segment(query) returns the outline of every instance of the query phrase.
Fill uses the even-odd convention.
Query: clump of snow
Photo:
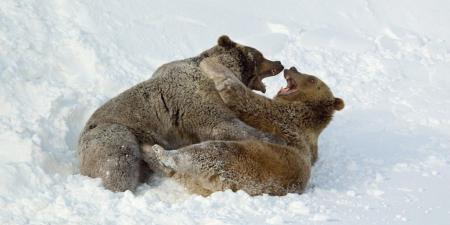
[[[256,4],[250,1],[128,1],[2,0],[0,4],[0,224],[312,224],[447,224],[450,217],[449,189],[450,185],[450,42],[450,4],[445,0],[422,1],[355,0],[343,1],[260,1]],[[264,196],[252,197],[241,191],[234,193],[230,191],[218,192],[206,198],[189,194],[173,181],[156,178],[140,186],[137,192],[113,193],[104,189],[99,180],[79,175],[76,144],[79,133],[90,114],[105,101],[141,81],[148,79],[156,68],[163,63],[192,56],[212,46],[220,34],[228,34],[232,38],[261,50],[268,58],[280,60],[287,66],[295,65],[302,71],[317,75],[329,85],[337,96],[345,100],[346,108],[336,114],[335,119],[320,137],[320,158],[314,168],[309,186],[303,195],[291,194],[281,197]],[[264,80],[268,85],[268,96],[273,96],[285,82],[282,76]]]

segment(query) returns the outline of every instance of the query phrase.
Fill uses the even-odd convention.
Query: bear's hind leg
[[[79,145],[80,171],[82,175],[96,178],[98,177],[102,179],[105,188],[117,192],[128,190],[134,191],[143,178],[143,176],[149,172],[144,170],[149,170],[145,163],[141,158],[138,141],[131,131],[126,126],[115,124],[102,124],[84,132],[80,139]]]

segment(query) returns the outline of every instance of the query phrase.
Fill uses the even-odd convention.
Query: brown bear
[[[221,97],[227,106],[237,114],[240,119],[249,125],[263,131],[283,137],[287,141],[288,145],[295,146],[295,142],[300,138],[304,139],[308,144],[311,151],[312,163],[316,161],[318,157],[318,138],[323,129],[330,123],[334,110],[340,110],[344,108],[344,101],[339,98],[335,98],[330,89],[324,82],[314,76],[298,72],[294,66],[289,69],[284,71],[284,75],[287,82],[287,87],[280,90],[273,100],[267,98],[256,94],[250,91],[228,73],[209,72],[208,75],[215,83]],[[226,69],[217,64],[213,66],[226,71]],[[212,64],[204,64],[204,67],[213,68]]]
[[[151,162],[152,168],[166,176],[172,177],[185,186],[192,192],[206,196],[213,192],[227,189],[236,190],[243,190],[252,195],[258,195],[266,193],[272,195],[283,195],[293,192],[302,192],[306,186],[309,179],[311,166],[317,156],[317,137],[331,120],[335,110],[340,110],[345,106],[341,98],[335,98],[326,84],[316,77],[300,73],[293,67],[283,72],[289,86],[282,89],[273,100],[267,98],[254,93],[235,78],[232,71],[217,63],[205,61],[199,66],[214,82],[223,100],[241,119],[254,127],[281,137],[287,142],[287,146],[262,142],[257,140],[239,141],[210,141],[188,146],[175,150],[168,151],[157,145],[143,147],[144,160]]]
[[[199,67],[200,63],[206,60],[217,63],[229,69],[246,86],[253,89],[264,91],[264,86],[261,81],[265,77],[274,75],[280,72],[284,68],[279,61],[271,61],[263,57],[262,53],[253,48],[235,43],[228,36],[220,36],[217,45],[195,57],[164,64],[156,70],[151,78],[129,89],[110,100],[96,110],[87,122],[80,136],[78,148],[80,163],[80,171],[82,175],[101,178],[105,187],[113,191],[135,190],[139,182],[144,181],[150,172],[149,168],[142,159],[140,144],[157,144],[167,148],[176,148],[209,140],[236,140],[257,139],[275,143],[283,143],[281,139],[260,131],[242,122],[223,102],[216,90],[214,84]]]

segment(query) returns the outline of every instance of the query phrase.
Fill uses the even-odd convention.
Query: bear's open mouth
[[[257,74],[254,75],[251,79],[248,84],[248,87],[254,90],[258,90],[264,93],[266,92],[266,88],[262,81],[265,78],[269,77],[274,76],[283,71],[284,67],[281,63],[280,61],[272,61],[265,59],[255,68]]]
[[[262,81],[265,78],[269,77],[274,76],[281,72],[281,70],[279,69],[272,69],[267,73],[265,73],[255,76],[250,80],[249,85],[250,88],[256,90],[260,91],[263,93],[267,92],[266,91],[266,87]]]
[[[279,92],[278,91],[278,95],[286,95],[296,91],[297,87],[297,85],[294,79],[291,78],[287,72],[288,71],[285,71],[284,76],[287,82],[287,87],[281,88]]]

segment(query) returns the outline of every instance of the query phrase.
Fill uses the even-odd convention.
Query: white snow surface
[[[0,224],[304,224],[450,224],[450,3],[445,0],[421,0],[267,1],[129,0],[0,0]],[[100,180],[80,176],[76,145],[80,130],[92,112],[104,102],[137,83],[148,79],[156,68],[163,63],[193,56],[214,45],[220,34],[227,34],[233,39],[261,50],[267,58],[281,60],[285,66],[297,66],[301,71],[317,75],[331,87],[335,95],[345,100],[346,108],[338,113],[320,138],[320,159],[314,167],[309,185],[304,195],[292,194],[281,197],[265,196],[251,197],[243,192],[218,192],[206,198],[188,194],[182,187],[168,179],[154,179],[140,186],[136,192],[113,193],[103,187]],[[285,82],[281,75],[264,81],[268,84],[268,96],[273,96]]]

